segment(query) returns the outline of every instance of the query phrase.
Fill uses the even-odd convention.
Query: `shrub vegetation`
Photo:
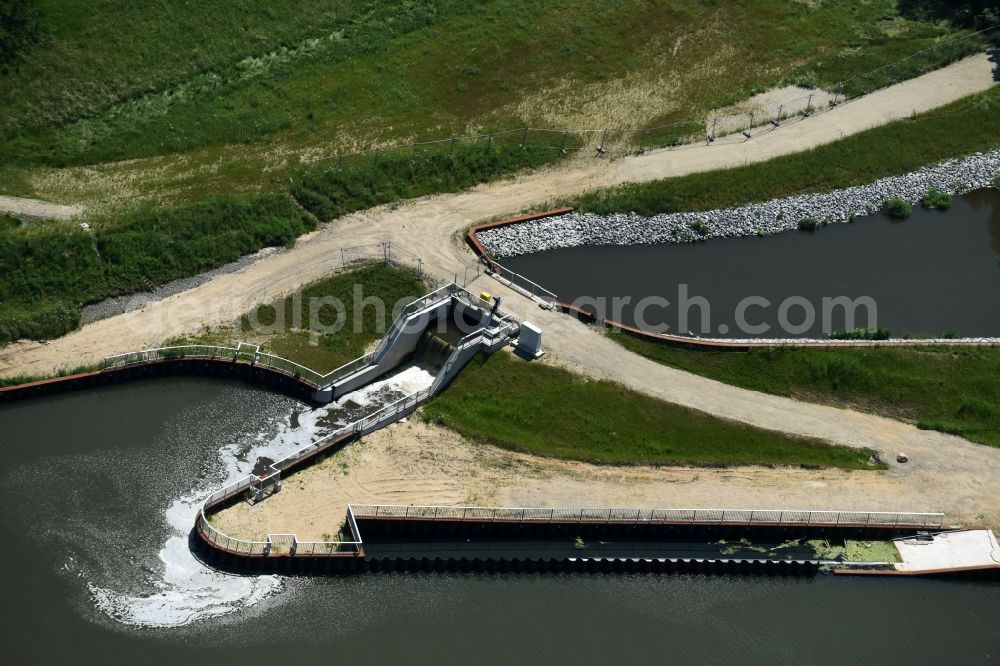
[[[697,219],[699,220],[695,220],[689,224],[689,228],[695,232],[700,236],[705,236],[708,232],[708,228],[703,220]]]
[[[558,158],[561,154],[553,148],[500,145],[485,141],[478,144],[442,147],[420,154],[396,153],[368,158],[344,167],[331,162],[327,167],[305,172],[292,192],[301,205],[323,221],[358,210],[401,199],[413,198],[433,193],[460,190],[526,168],[539,166]]]
[[[910,217],[912,213],[912,206],[905,200],[897,197],[893,197],[886,200],[883,204],[881,209],[884,214],[893,219],[906,219]]]
[[[862,327],[844,331],[836,331],[830,334],[831,339],[848,340],[888,340],[891,336],[891,329],[884,327],[878,327],[874,328],[868,327]]]
[[[932,209],[947,209],[951,206],[952,199],[951,195],[937,188],[933,188],[925,194],[922,200],[922,204],[925,208]]]

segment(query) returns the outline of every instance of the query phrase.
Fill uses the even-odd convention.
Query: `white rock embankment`
[[[955,195],[990,186],[1000,171],[1000,151],[992,151],[929,166],[909,174],[885,178],[866,185],[820,193],[800,195],[740,207],[697,212],[664,214],[647,217],[631,213],[604,215],[577,213],[488,229],[478,233],[478,238],[495,258],[501,258],[582,245],[623,245],[695,242],[715,238],[767,235],[797,229],[800,221],[808,219],[820,224],[843,223],[858,217],[877,213],[888,198],[898,197],[916,205],[933,187]]]

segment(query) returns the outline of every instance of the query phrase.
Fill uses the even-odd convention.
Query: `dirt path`
[[[956,493],[952,487],[941,487],[923,472],[907,477],[863,471],[746,467],[723,469],[698,469],[679,467],[613,467],[539,458],[467,442],[453,432],[414,419],[371,434],[320,463],[286,478],[282,491],[258,505],[237,504],[213,517],[213,524],[227,534],[243,539],[260,539],[268,533],[294,533],[302,540],[320,540],[334,536],[345,518],[347,503],[464,504],[493,506],[673,508],[754,508],[894,511],[945,511],[951,523],[1000,525],[1000,510],[987,493]]]
[[[68,220],[85,212],[85,207],[78,205],[66,205],[56,204],[35,199],[24,198],[0,195],[0,213],[10,213],[29,220],[40,220],[45,219]]]
[[[477,220],[515,211],[589,189],[632,181],[641,181],[757,162],[814,147],[914,113],[937,107],[993,86],[993,65],[986,55],[979,55],[800,121],[786,123],[745,143],[740,136],[720,139],[713,145],[658,151],[609,163],[598,160],[578,160],[510,180],[485,185],[466,192],[423,198],[400,206],[389,205],[341,218],[300,240],[292,250],[266,258],[241,271],[216,278],[200,286],[137,310],[90,324],[47,345],[20,342],[0,350],[0,375],[45,374],[57,369],[97,361],[108,355],[154,346],[169,337],[232,321],[254,304],[270,301],[339,268],[340,248],[390,240],[423,257],[430,269],[447,278],[473,257],[460,238],[460,232]]]

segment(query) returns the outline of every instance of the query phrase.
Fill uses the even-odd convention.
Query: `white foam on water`
[[[177,627],[199,620],[227,614],[253,605],[282,591],[285,587],[282,578],[276,575],[250,576],[229,575],[206,566],[195,558],[188,545],[188,535],[194,524],[199,509],[207,496],[216,489],[245,477],[251,472],[258,458],[280,459],[347,423],[336,414],[349,408],[363,407],[369,413],[379,406],[428,387],[433,383],[435,376],[416,366],[408,366],[386,378],[368,385],[326,406],[297,413],[298,424],[293,428],[291,413],[284,418],[275,436],[259,433],[251,444],[236,442],[222,447],[219,453],[225,479],[209,488],[198,488],[172,502],[166,511],[166,520],[172,531],[158,556],[164,568],[160,578],[148,581],[155,590],[152,594],[138,595],[113,590],[88,582],[87,586],[97,607],[110,617],[125,624],[152,627]]]
[[[435,375],[416,365],[410,365],[395,373],[383,380],[370,384],[359,390],[342,398],[337,404],[341,404],[348,399],[358,404],[371,404],[372,397],[388,389],[407,395],[411,394],[429,387],[434,383]],[[368,400],[368,403],[360,403],[359,400]]]

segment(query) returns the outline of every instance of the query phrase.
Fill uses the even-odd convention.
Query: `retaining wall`
[[[288,554],[241,553],[220,547],[202,532],[199,520],[193,535],[193,546],[204,560],[215,567],[240,573],[339,574],[388,571],[467,572],[686,573],[759,575],[815,575],[821,562],[810,559],[786,560],[759,558],[700,558],[639,556],[619,557],[571,556],[539,557],[507,552],[498,545],[495,557],[369,556],[361,545],[356,552]],[[625,540],[652,543],[749,539],[754,543],[779,542],[802,538],[859,539],[887,539],[914,534],[922,528],[913,527],[816,524],[714,524],[650,523],[646,521],[533,521],[464,519],[380,518],[355,518],[358,531],[371,546],[383,540],[392,543],[419,542],[428,538],[462,543],[471,538],[486,540],[571,540],[577,537],[593,540]]]
[[[526,540],[572,539],[578,536],[593,540],[631,540],[664,542],[675,541],[712,541],[747,538],[754,542],[783,542],[794,539],[817,538],[864,540],[883,540],[914,535],[925,528],[915,526],[810,524],[752,523],[723,523],[719,524],[617,520],[613,521],[593,520],[553,521],[456,519],[355,517],[357,525],[366,542],[391,541],[420,541],[428,538]]]
[[[141,379],[182,375],[197,375],[214,376],[240,380],[264,386],[270,389],[313,404],[313,395],[317,389],[311,385],[295,377],[275,369],[251,364],[245,361],[233,361],[221,359],[193,358],[170,358],[99,371],[93,371],[0,388],[0,402],[36,397]]]

